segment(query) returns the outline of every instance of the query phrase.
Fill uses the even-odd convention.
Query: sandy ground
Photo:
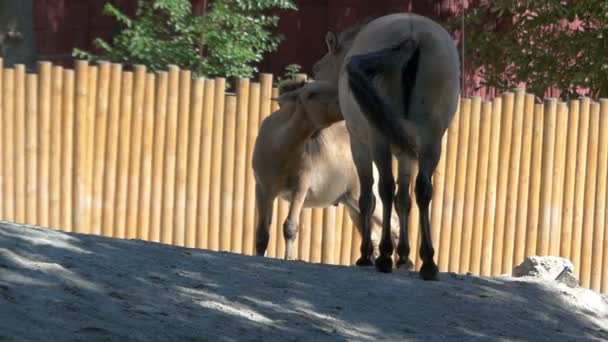
[[[0,228],[0,341],[311,341],[498,340],[559,341],[608,339],[608,299],[590,290],[569,288],[562,284],[541,282],[537,280],[507,277],[485,278],[442,273],[440,282],[424,282],[414,273],[405,270],[383,275],[370,268],[327,266],[181,248],[151,243],[63,233],[51,230],[1,223]]]

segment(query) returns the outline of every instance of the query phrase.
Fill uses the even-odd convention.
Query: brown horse
[[[419,207],[422,236],[420,255],[423,261],[420,274],[424,280],[437,280],[438,269],[433,259],[434,251],[430,233],[429,204],[432,198],[432,176],[440,158],[442,138],[454,116],[460,91],[459,82],[460,62],[453,38],[440,25],[425,17],[405,13],[388,15],[365,22],[337,35],[331,32],[325,37],[329,52],[314,66],[314,78],[338,85],[340,106],[351,138],[351,148],[360,180],[361,194],[359,201],[364,235],[358,265],[371,265],[370,215],[374,211],[372,165],[373,160],[379,169],[379,193],[384,208],[380,255],[375,261],[376,268],[383,272],[391,272],[393,245],[390,238],[390,209],[394,200],[400,223],[397,266],[410,265],[407,218],[411,207],[411,201],[408,189],[412,174],[413,163],[417,162],[419,170],[415,186],[416,201]],[[398,161],[398,191],[395,198],[395,183],[391,167],[393,155]]]
[[[346,207],[353,222],[360,232],[360,217],[358,205],[359,191],[359,184],[357,172],[350,150],[349,136],[339,108],[337,88],[326,83],[318,82],[307,83],[294,81],[281,84],[279,97],[280,109],[264,119],[255,143],[252,164],[256,182],[256,207],[258,211],[258,217],[256,237],[256,253],[263,256],[267,248],[274,199],[278,196],[290,202],[288,215],[283,225],[283,234],[286,242],[285,259],[293,259],[293,243],[297,235],[300,215],[302,208],[307,207],[325,208],[340,203]],[[382,222],[382,211],[380,210],[373,215],[379,229],[374,229],[372,239],[376,256],[380,237],[380,226]],[[395,215],[393,227],[394,241],[398,238],[398,219]]]

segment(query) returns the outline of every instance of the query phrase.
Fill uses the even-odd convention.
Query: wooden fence
[[[0,69],[0,161],[0,216],[3,220],[57,228],[62,230],[249,254],[254,252],[255,207],[253,179],[250,164],[253,146],[261,120],[276,108],[271,74],[261,74],[258,83],[243,78],[237,82],[236,94],[225,93],[225,79],[193,79],[190,72],[170,66],[167,72],[149,73],[141,65],[127,72],[118,64],[100,63],[94,66],[77,60],[74,71],[40,61],[37,74],[27,74],[23,65]],[[445,137],[442,158],[434,177],[434,195],[431,207],[432,235],[441,271],[468,272],[485,275],[508,273],[527,255],[560,255],[572,260],[584,286],[608,293],[607,179],[608,175],[608,100],[595,101],[585,98],[567,103],[548,98],[536,105],[533,96],[517,90],[487,102],[475,97],[462,99],[456,116]],[[351,265],[358,256],[360,237],[342,206],[303,211],[295,257],[307,261]],[[288,209],[286,201],[276,201],[268,257],[282,257],[285,248],[281,226]],[[418,213],[414,204],[410,218],[410,240],[419,243]],[[412,251],[417,268],[421,259]]]

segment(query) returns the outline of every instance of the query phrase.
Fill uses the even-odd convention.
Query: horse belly
[[[310,187],[307,194],[304,204],[305,207],[310,208],[324,208],[333,205],[339,201],[339,200],[347,190],[349,186],[348,178],[342,172],[327,170],[319,170],[312,178]]]

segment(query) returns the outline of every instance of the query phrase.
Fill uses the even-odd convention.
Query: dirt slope
[[[507,339],[542,341],[608,339],[608,300],[591,290],[569,288],[564,285],[506,277],[490,278],[442,274],[440,282],[422,282],[415,273],[401,271],[383,275],[369,268],[326,266],[180,248],[157,244],[64,233],[51,230],[1,223],[0,228],[0,341],[100,341],[104,340],[155,341],[369,341]]]

